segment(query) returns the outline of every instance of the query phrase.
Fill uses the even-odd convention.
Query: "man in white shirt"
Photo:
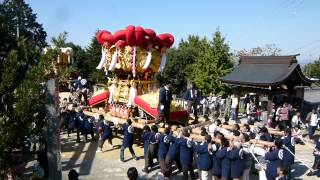
[[[293,117],[291,123],[292,128],[294,128],[298,126],[299,124],[299,122],[301,122],[300,116],[300,112],[296,112],[296,113]]]
[[[307,117],[306,119],[308,123],[309,121],[309,129],[308,127],[309,134],[309,138],[310,140],[313,139],[313,136],[317,128],[318,124],[318,119],[316,111],[315,107],[314,109],[313,107],[312,112],[308,113]]]
[[[237,118],[237,112],[238,102],[238,98],[234,95],[232,95],[231,98],[231,106],[232,116],[232,120],[235,120],[236,122]]]

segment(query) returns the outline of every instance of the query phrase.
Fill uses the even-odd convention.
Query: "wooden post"
[[[47,114],[47,144],[48,148],[47,155],[48,159],[49,175],[49,179],[58,180],[62,179],[61,158],[60,135],[60,121],[58,109],[59,96],[57,88],[58,82],[57,78],[52,78],[47,81],[46,86],[46,90],[47,98],[48,102],[46,106]]]
[[[268,93],[267,97],[268,95],[268,102],[267,106],[268,116],[272,113],[273,103],[273,93]]]

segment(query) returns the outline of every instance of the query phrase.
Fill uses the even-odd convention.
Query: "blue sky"
[[[312,59],[318,58],[320,54],[320,1],[316,0],[222,0],[174,0],[160,0],[162,1],[140,0],[123,1],[117,0],[26,0],[36,14],[39,22],[43,24],[45,30],[48,34],[48,40],[64,31],[69,33],[68,40],[85,47],[89,44],[92,37],[97,29],[105,29],[113,32],[124,28],[129,25],[139,25],[143,27],[154,29],[158,33],[162,33],[169,32],[175,36],[175,46],[182,38],[186,38],[190,34],[194,34],[203,37],[211,38],[213,33],[218,27],[231,47],[232,51],[244,48],[251,48],[268,44],[275,44],[282,49],[282,54],[295,54],[300,53],[299,61],[303,64],[308,62]]]

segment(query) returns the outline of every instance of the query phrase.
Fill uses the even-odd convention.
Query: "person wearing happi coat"
[[[281,139],[277,139],[275,142],[275,144],[276,148],[265,154],[265,160],[267,160],[268,161],[266,170],[266,174],[267,180],[275,180],[277,176],[277,168],[281,166],[282,165],[283,153],[282,145],[282,141]]]
[[[165,162],[166,155],[169,149],[171,137],[170,139],[170,128],[166,127],[163,134],[160,134],[159,139],[158,154],[158,158],[161,171],[163,175],[167,176],[167,171],[166,167]]]
[[[231,164],[230,160],[228,156],[229,146],[229,141],[227,139],[223,138],[221,141],[221,149],[217,152],[216,156],[218,157],[221,162],[221,180],[229,180],[231,171],[230,173]]]
[[[150,133],[151,135],[151,130],[149,126],[147,125],[146,124],[143,128],[143,132],[141,134],[141,140],[143,141],[144,151],[144,159],[145,161],[148,160],[150,161],[147,156],[148,156],[149,141]],[[152,166],[153,163],[151,162],[148,163]]]
[[[179,143],[180,155],[180,162],[182,166],[183,175],[183,179],[187,180],[189,176],[188,174],[190,171],[190,174],[191,178],[195,178],[194,170],[192,165],[193,161],[193,150],[194,142],[188,137],[190,137],[190,133],[186,132],[183,132],[183,136],[178,143]]]
[[[216,151],[216,146],[214,145],[212,145],[212,139],[210,135],[206,135],[205,137],[204,135],[204,141],[199,144],[198,143],[195,147],[195,152],[197,156],[197,164],[199,172],[200,179],[203,180],[212,180],[212,171],[211,173],[212,165],[212,156],[214,151]]]
[[[124,132],[123,142],[121,147],[120,154],[120,161],[124,162],[124,150],[128,147],[131,154],[133,159],[138,160],[138,157],[136,156],[134,151],[132,147],[133,145],[134,138],[133,136],[134,128],[132,127],[132,123],[131,119],[127,119],[127,122],[124,124],[123,124],[122,128]]]
[[[215,143],[211,145],[213,146],[211,147],[215,147],[216,151],[213,151],[212,158],[212,174],[215,178],[216,179],[220,179],[221,177],[221,167],[222,163],[220,158],[217,157],[218,150],[219,151],[221,151],[221,145],[219,143]]]
[[[243,159],[243,150],[241,149],[241,145],[239,142],[235,141],[234,140],[231,144],[230,151],[228,151],[228,156],[230,160],[231,164],[231,170],[230,177],[234,180],[239,180],[241,177],[243,173],[244,162]]]
[[[285,146],[283,150],[283,165],[286,169],[287,173],[287,178],[290,179],[291,179],[291,167],[294,163],[294,157],[291,153],[295,154],[295,141],[294,137],[291,136],[291,130],[290,128],[286,128],[284,131],[284,135],[282,138],[282,142],[283,146]]]
[[[156,125],[152,125],[151,128],[151,132],[148,138],[148,144],[147,158],[145,160],[145,166],[142,171],[146,173],[149,173],[149,169],[150,165],[149,163],[153,161],[154,158],[157,158],[158,146],[159,139],[160,133],[158,131],[158,127]]]
[[[108,140],[109,145],[112,150],[113,148],[112,140],[113,136],[111,125],[111,123],[106,120],[102,120],[104,121],[100,122],[98,129],[99,133],[99,140],[98,144],[99,150],[98,148],[97,152],[102,152],[103,145],[106,139],[107,140]],[[102,115],[101,119],[104,119]]]
[[[178,137],[174,137],[173,135],[169,135],[170,143],[168,151],[166,154],[165,160],[166,170],[165,177],[169,177],[172,172],[172,164],[174,161],[177,167],[180,172],[182,171],[182,169],[180,161],[180,151],[179,142],[181,141],[182,137],[180,137],[181,131]]]

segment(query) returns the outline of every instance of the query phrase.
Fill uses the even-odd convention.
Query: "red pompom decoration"
[[[118,40],[115,44],[117,48],[121,49],[125,47],[127,44],[125,40]]]
[[[102,38],[103,42],[107,42],[111,45],[113,45],[115,41],[113,35],[109,32],[110,33],[106,32],[103,32],[101,35],[101,40]]]
[[[174,42],[174,38],[171,34],[167,33],[163,34],[158,35],[159,39],[160,37],[160,43],[162,47],[170,48],[173,44]]]
[[[145,33],[145,41],[144,46],[148,49],[152,47],[156,38],[156,33],[151,29],[144,29]]]
[[[153,43],[153,47],[156,49],[160,50],[162,47],[160,38],[157,36],[156,37]]]
[[[138,26],[139,27],[135,27],[135,33],[136,45],[138,46],[142,46],[140,47],[144,46],[145,34],[144,29],[142,27]]]
[[[126,40],[126,31],[124,30],[118,30],[120,31],[116,31],[114,34],[114,38],[115,42],[119,41],[120,40]]]
[[[135,29],[135,27],[133,26],[128,26],[126,29],[126,41],[129,46],[135,46],[136,44]]]
[[[100,30],[102,31],[98,31],[96,35],[96,38],[99,43],[99,44],[103,44],[103,42],[104,42],[102,38],[102,34],[106,33],[111,34],[110,32],[105,30]]]

